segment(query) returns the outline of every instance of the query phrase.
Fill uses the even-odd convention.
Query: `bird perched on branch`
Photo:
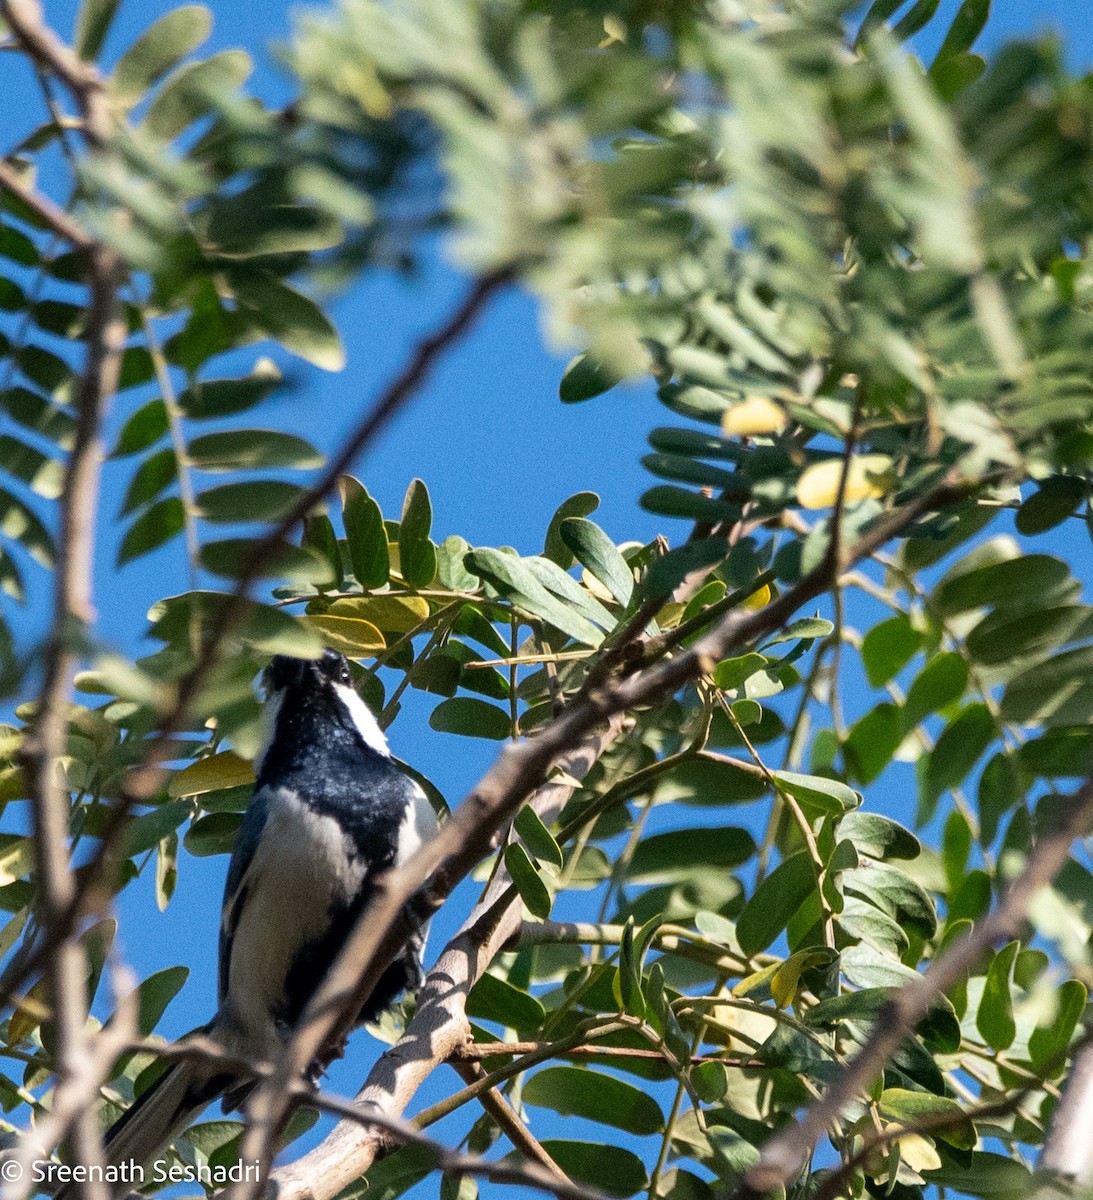
[[[266,1062],[280,1051],[345,942],[369,898],[376,874],[400,864],[437,831],[436,817],[420,786],[391,757],[383,731],[353,688],[346,658],[328,649],[318,661],[276,656],[265,672],[267,729],[264,747],[255,762],[257,781],[229,865],[221,918],[217,1013],[202,1032],[235,1060]],[[108,1161],[145,1163],[212,1101],[224,1095],[226,1108],[239,1104],[252,1085],[216,1064],[182,1061],[170,1067],[106,1133]],[[358,1016],[358,1023],[375,1018],[403,992],[419,986],[426,925],[417,922],[412,940],[384,972]]]

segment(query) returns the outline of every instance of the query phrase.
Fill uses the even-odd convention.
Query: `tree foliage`
[[[190,568],[147,613],[152,652],[130,659],[64,603],[44,640],[30,646],[13,606],[0,626],[4,689],[18,706],[4,736],[1,944],[9,959],[0,1106],[12,1135],[52,1108],[58,1045],[41,976],[52,934],[77,940],[91,1001],[112,953],[111,901],[153,858],[158,904],[166,906],[188,855],[228,854],[248,800],[261,723],[253,679],[272,655],[344,651],[380,724],[394,723],[408,687],[435,697],[429,725],[447,735],[535,744],[577,710],[627,716],[558,814],[525,805],[503,827],[497,856],[525,909],[522,932],[474,982],[466,1008],[476,1042],[539,1042],[546,1050],[492,1051],[483,1062],[534,1135],[546,1119],[545,1161],[601,1193],[673,1197],[761,1194],[761,1149],[817,1102],[925,969],[981,922],[1069,809],[1085,806],[1093,761],[1093,607],[1050,531],[1092,526],[1093,93],[1049,40],[1006,45],[989,64],[972,51],[989,6],[964,0],[928,65],[902,43],[934,23],[935,3],[851,3],[354,0],[299,20],[285,53],[298,95],[277,111],[246,90],[252,62],[243,50],[202,55],[212,14],[197,3],[168,12],[116,57],[103,58],[115,5],[83,0],[70,59],[34,42],[34,7],[8,0],[8,44],[45,88],[45,120],[9,134],[0,183],[1,587],[13,603],[44,603],[48,570],[71,571],[80,455],[93,357],[108,341],[92,300],[104,253],[118,264],[112,301],[125,328],[109,402],[119,431],[108,453],[131,466],[117,524],[121,579],[152,550],[181,538]],[[1040,888],[1011,935],[965,967],[829,1125],[829,1152],[807,1145],[779,1186],[798,1196],[1027,1196],[1086,1009],[1093,876],[1078,854]],[[433,514],[426,481],[412,482],[400,512],[385,512],[347,467],[495,291],[515,281],[537,295],[553,333],[583,346],[558,383],[562,402],[624,406],[620,382],[650,376],[667,413],[650,435],[644,508],[663,522],[661,538],[617,543],[595,522],[596,495],[581,492],[541,519],[541,553],[472,545]],[[268,343],[329,371],[346,355],[321,296],[364,275],[412,262],[439,228],[477,286],[331,462],[263,407],[287,390]],[[34,699],[40,661],[77,664],[59,759],[70,848],[81,847],[73,914],[57,913],[37,865],[48,789],[31,763],[49,716]],[[441,1194],[463,1196],[470,1167],[409,1144],[376,1161],[348,1194],[393,1197],[446,1164]],[[158,1057],[148,1045],[104,1067],[101,1108],[111,1118],[146,1086]],[[238,1156],[238,1123],[198,1124],[175,1147],[182,1162],[226,1163]],[[180,967],[142,982],[135,1028],[147,1037],[186,978]],[[465,1129],[467,1151],[496,1161],[515,1135],[492,1107]],[[896,786],[914,792],[895,814],[874,800]],[[613,700],[651,680],[638,705]]]

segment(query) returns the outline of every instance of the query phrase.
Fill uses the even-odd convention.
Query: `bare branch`
[[[67,693],[77,657],[73,648],[83,627],[93,619],[92,596],[94,536],[102,456],[101,429],[108,402],[115,390],[126,330],[116,302],[123,269],[114,252],[97,244],[88,248],[88,314],[85,328],[86,358],[75,400],[76,424],[60,501],[60,535],[54,583],[54,612],[45,655],[42,690],[21,754],[30,789],[41,923],[45,937],[55,946],[46,963],[57,1047],[57,1081],[53,1098],[58,1138],[72,1125],[74,1154],[82,1164],[101,1163],[102,1146],[94,1107],[88,1103],[88,1078],[96,1062],[86,1035],[85,953],[68,918],[76,892],[67,852],[69,796],[57,773],[67,738]],[[86,135],[94,147],[110,132],[111,116],[97,68],[82,61],[44,22],[37,0],[2,0],[0,8],[17,41],[47,70],[59,77],[72,91],[84,116]],[[89,1183],[84,1193],[96,1200],[107,1198],[105,1184]]]
[[[1005,892],[996,908],[965,936],[953,942],[917,979],[898,989],[884,1005],[868,1039],[818,1102],[807,1110],[800,1121],[773,1136],[762,1149],[759,1161],[748,1171],[743,1184],[733,1194],[733,1200],[754,1200],[788,1184],[797,1175],[813,1149],[845,1108],[864,1094],[895,1052],[942,995],[966,977],[989,948],[1018,935],[1034,895],[1054,878],[1069,857],[1071,843],[1093,825],[1093,780],[1089,780],[1066,804],[1064,817],[1056,827],[1040,835],[1023,868]]]
[[[9,163],[0,157],[0,186],[21,201],[46,223],[52,232],[79,249],[87,249],[93,245],[93,241],[65,211],[48,198],[27,185]]]
[[[1060,1101],[1053,1112],[1040,1162],[1041,1169],[1066,1176],[1087,1187],[1093,1180],[1093,1138],[1090,1133],[1093,1128],[1093,1040],[1087,1038],[1086,1043],[1077,1054],[1070,1072]]]

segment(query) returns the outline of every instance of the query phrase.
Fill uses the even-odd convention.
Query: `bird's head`
[[[313,729],[316,721],[355,730],[367,747],[385,756],[390,755],[387,741],[374,716],[354,689],[348,661],[342,654],[327,648],[319,659],[303,659],[280,655],[274,657],[262,676],[266,698],[266,749],[274,739],[290,738],[296,733],[303,733],[303,726]],[[266,759],[263,751],[259,761]]]
[[[319,659],[303,659],[280,655],[274,657],[264,672],[263,681],[269,699],[291,690],[302,692],[316,691],[329,692],[333,685],[352,686],[352,679],[347,659],[342,654],[326,648]]]

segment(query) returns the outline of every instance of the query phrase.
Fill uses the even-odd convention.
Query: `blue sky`
[[[539,550],[549,516],[563,499],[579,490],[599,491],[603,504],[595,519],[615,538],[650,538],[661,531],[678,538],[679,529],[638,509],[637,498],[650,482],[639,463],[648,430],[667,416],[648,386],[633,387],[581,406],[562,406],[557,398],[558,379],[574,348],[545,346],[534,300],[512,291],[496,299],[468,338],[443,361],[422,392],[372,449],[356,470],[389,516],[397,516],[406,484],[417,475],[429,484],[435,515],[434,538],[457,532],[476,545],[510,544],[527,553]],[[427,255],[417,278],[372,277],[338,300],[334,312],[348,350],[348,368],[335,376],[292,364],[301,385],[263,411],[266,423],[302,433],[329,450],[408,357],[417,340],[441,322],[461,295],[466,282],[439,251]],[[142,977],[183,960],[192,970],[189,983],[160,1026],[163,1033],[175,1036],[210,1016],[215,1004],[215,930],[226,859],[183,861],[177,894],[165,914],[156,913],[149,878],[127,890],[121,909],[123,947]],[[173,548],[141,560],[118,574],[113,568],[115,534],[106,533],[96,587],[104,636],[132,653],[142,653],[137,637],[150,602],[187,587],[181,555]],[[392,733],[393,749],[428,774],[454,804],[494,756],[495,746],[433,733],[425,723],[433,702],[411,692]],[[1066,38],[1072,68],[1086,71],[1093,63],[1093,19],[1086,0],[995,0],[994,13],[978,49],[988,52],[1014,37],[1059,30]],[[252,88],[273,101],[286,96],[286,85],[265,47],[287,36],[291,8],[277,0],[217,0],[211,50],[242,45],[258,61]],[[26,91],[11,85],[10,64],[0,62],[0,92],[5,95],[4,143],[16,139],[39,118]],[[108,46],[114,56],[157,16],[175,5],[160,0],[129,1],[115,23]],[[330,1080],[337,1091],[352,1091],[377,1047],[365,1037],[357,1037],[348,1064],[340,1064]],[[107,522],[116,513],[132,464],[107,464],[102,505]],[[432,940],[434,953],[466,910],[472,895],[466,887],[437,919]],[[1088,555],[1088,542],[1077,528],[1042,542],[1075,564]],[[45,1],[47,15],[64,34],[70,31],[75,5]],[[868,803],[900,808],[898,771]],[[421,1105],[439,1097],[454,1081],[442,1072],[418,1097]],[[26,631],[41,627],[44,605],[20,618]],[[955,12],[957,0],[945,0],[941,11]]]

